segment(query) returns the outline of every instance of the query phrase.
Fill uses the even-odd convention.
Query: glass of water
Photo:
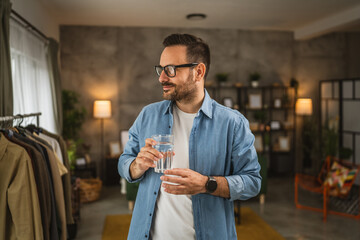
[[[163,158],[162,158],[157,161],[155,161],[156,167],[154,168],[155,172],[160,173],[164,173],[165,170],[171,169],[172,165],[173,158],[174,142],[174,135],[155,135],[151,137],[153,138],[152,139],[156,141],[156,145],[153,145],[153,149],[154,148],[160,152],[163,156]]]

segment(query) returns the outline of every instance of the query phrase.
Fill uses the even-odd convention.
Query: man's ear
[[[201,63],[199,63],[195,68],[195,81],[199,81],[204,78],[206,70],[206,68],[205,64]]]

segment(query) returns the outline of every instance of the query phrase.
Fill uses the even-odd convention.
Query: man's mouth
[[[170,89],[175,86],[171,85],[161,85],[163,86],[163,90],[166,91],[170,90]]]

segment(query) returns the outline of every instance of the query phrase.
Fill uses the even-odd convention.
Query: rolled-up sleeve
[[[254,145],[254,141],[255,139],[249,128],[248,122],[245,118],[241,118],[241,121],[235,127],[235,132],[231,157],[231,161],[233,166],[233,174],[230,176],[225,176],[228,182],[230,193],[230,201],[239,200],[245,200],[255,196],[259,193],[261,186],[260,166],[258,162],[257,154]]]
[[[129,130],[129,138],[124,150],[123,154],[120,157],[118,163],[118,171],[121,177],[125,178],[129,183],[132,183],[137,182],[142,180],[143,176],[139,178],[134,180],[131,178],[130,171],[130,166],[131,164],[135,159],[140,150],[139,133],[140,125],[142,120],[143,112],[141,112],[130,129]]]

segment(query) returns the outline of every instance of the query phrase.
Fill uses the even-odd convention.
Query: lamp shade
[[[297,99],[295,108],[296,114],[301,115],[311,115],[313,110],[312,107],[312,100],[309,98],[301,98]]]
[[[110,118],[111,116],[111,101],[109,100],[97,100],[95,101],[94,102],[94,106],[93,113],[95,118]]]

